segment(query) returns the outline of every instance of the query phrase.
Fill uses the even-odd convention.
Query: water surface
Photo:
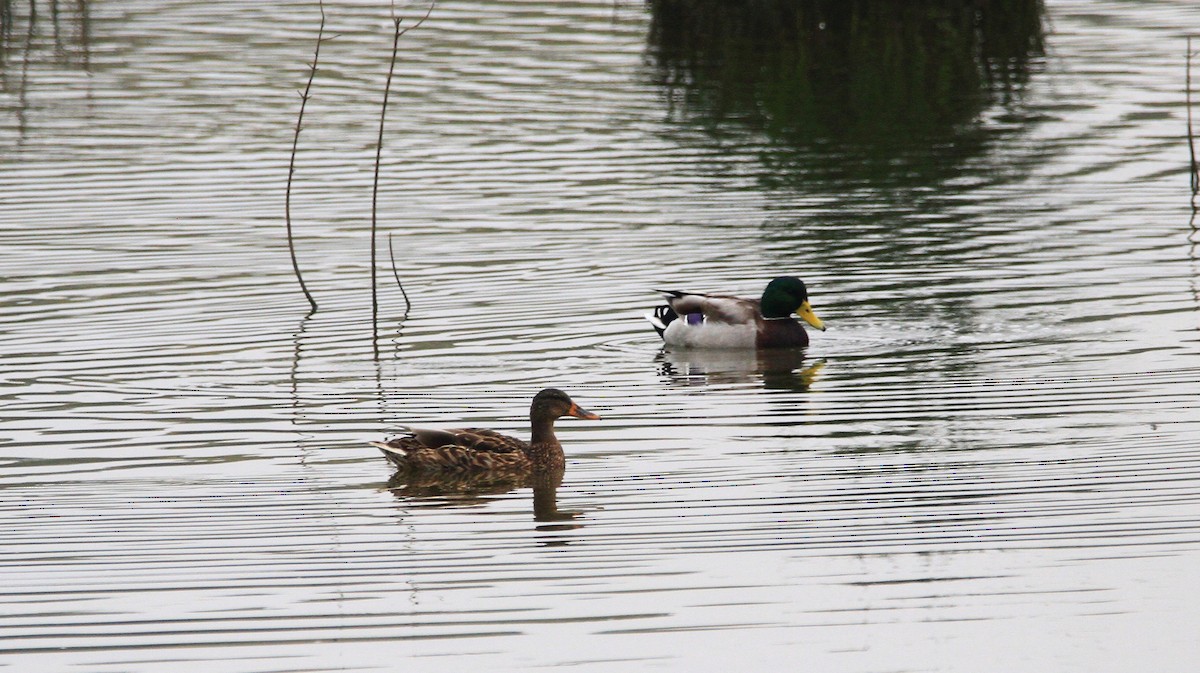
[[[853,88],[816,98],[767,95],[805,83],[732,58],[742,41],[681,42],[661,33],[661,3],[446,2],[401,44],[380,184],[380,327],[371,331],[369,232],[371,169],[391,29],[385,4],[328,2],[328,32],[301,142],[292,204],[301,264],[322,308],[308,318],[282,240],[283,187],[293,124],[319,17],[310,3],[140,1],[10,6],[0,70],[0,385],[0,664],[13,670],[232,671],[541,669],[609,670],[621,663],[675,671],[790,666],[843,671],[1187,671],[1195,659],[1200,528],[1200,253],[1189,207],[1183,88],[1184,39],[1200,15],[1188,2],[1048,2],[1007,30],[1015,44],[934,41],[929,48],[986,60],[954,64],[948,91],[932,71],[907,70],[925,89]],[[366,443],[401,423],[468,424],[526,433],[528,398],[548,384],[565,389],[604,421],[560,423],[569,463],[563,483],[538,512],[530,488],[434,492],[388,484],[388,466]],[[671,353],[641,319],[659,286],[756,294],[771,276],[802,275],[828,327],[803,354]],[[407,315],[385,259],[389,234],[413,309]],[[764,74],[739,89],[713,60]],[[930,110],[928,115],[870,113],[889,102]],[[796,58],[787,42],[762,58]]]

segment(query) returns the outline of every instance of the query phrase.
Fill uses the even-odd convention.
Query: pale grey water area
[[[135,0],[60,4],[5,2],[0,122],[0,668],[13,671],[192,672],[558,670],[1053,671],[1192,671],[1200,657],[1200,254],[1190,220],[1183,38],[1200,30],[1200,4],[1049,0],[1015,53],[982,51],[992,74],[924,101],[959,101],[918,124],[919,94],[899,92],[879,105],[816,79],[804,113],[768,82],[704,83],[702,59],[658,33],[651,9],[640,2],[447,1],[402,41],[381,175],[380,228],[391,235],[413,310],[406,321],[381,234],[379,359],[373,357],[368,240],[374,135],[391,37],[387,3],[328,1],[327,41],[300,143],[293,206],[301,264],[322,308],[308,319],[281,234],[288,147],[319,17],[312,2]],[[534,515],[531,491],[444,493],[388,485],[389,467],[367,443],[403,423],[481,425],[525,435],[530,396],[552,384],[605,419],[558,423],[569,461],[554,516]],[[666,353],[641,315],[655,303],[654,287],[758,293],[771,276],[801,275],[828,329],[801,355]]]

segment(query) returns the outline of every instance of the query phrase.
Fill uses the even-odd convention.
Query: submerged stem
[[[373,331],[377,339],[378,327],[377,262],[377,207],[380,169],[387,109],[396,62],[400,37],[410,30],[423,24],[433,10],[436,2],[431,2],[424,16],[411,26],[401,29],[402,17],[393,17],[394,32],[392,49],[381,108],[374,170],[371,206],[371,282],[372,304],[372,323]]]
[[[285,194],[285,220],[287,240],[292,266],[300,286],[311,307],[310,314],[317,311],[318,305],[303,279],[296,255],[291,217],[291,193],[299,138],[306,106],[310,96],[310,91],[318,66],[320,48],[323,41],[323,32],[326,21],[326,17],[323,5],[323,0],[319,0],[321,19],[313,59],[305,88],[301,96],[301,102],[295,128],[290,158]]]

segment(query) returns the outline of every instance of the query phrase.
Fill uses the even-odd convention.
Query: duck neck
[[[561,445],[557,439],[554,430],[554,419],[549,417],[531,417],[532,429],[530,448],[530,458],[537,465],[543,467],[551,467],[564,465],[565,461]]]

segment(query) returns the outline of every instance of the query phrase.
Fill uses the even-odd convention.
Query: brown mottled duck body
[[[571,416],[584,419],[599,419],[597,415],[582,409],[565,393],[556,389],[545,389],[534,397],[530,411],[532,434],[529,442],[490,430],[475,428],[449,429],[407,428],[407,433],[383,442],[371,442],[400,470],[415,473],[518,475],[535,471],[560,471],[566,466],[562,447],[554,433],[554,421],[563,416]]]

